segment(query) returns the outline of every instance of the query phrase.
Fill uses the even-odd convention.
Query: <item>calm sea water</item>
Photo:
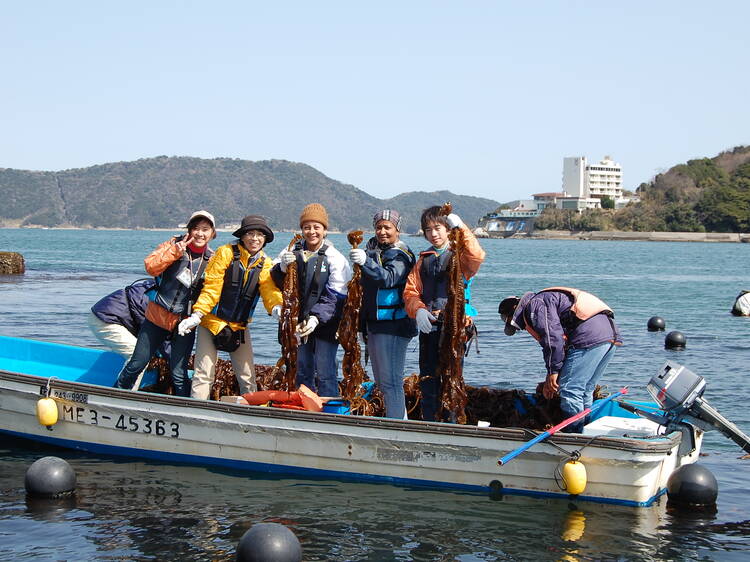
[[[4,438],[0,443],[0,559],[231,560],[238,540],[251,523],[273,521],[288,525],[301,539],[305,560],[633,560],[746,560],[750,554],[750,461],[739,460],[742,451],[715,431],[705,437],[702,463],[716,475],[720,488],[716,514],[671,512],[662,498],[653,508],[637,509],[515,497],[494,500],[482,495],[379,485],[296,479],[91,456]],[[464,371],[468,384],[532,390],[545,375],[539,346],[526,334],[504,337],[496,310],[502,297],[555,285],[577,286],[597,294],[613,307],[625,340],[601,381],[612,389],[629,384],[633,398],[647,398],[645,384],[666,359],[676,360],[707,379],[705,399],[746,432],[750,432],[747,377],[750,360],[750,319],[732,317],[728,312],[740,289],[750,289],[750,244],[719,244],[532,240],[482,240],[488,255],[475,283],[473,299],[479,311],[480,355],[470,354]],[[142,258],[170,233],[151,231],[91,231],[0,229],[0,249],[22,252],[28,269],[23,277],[0,277],[0,334],[97,347],[97,342],[86,327],[86,312],[98,298],[144,275]],[[79,487],[76,499],[51,506],[26,501],[23,476],[32,461],[49,453],[65,458],[77,472]],[[273,322],[263,314],[254,323],[257,363],[275,363],[279,353]],[[653,314],[665,318],[668,330],[679,330],[687,336],[687,350],[678,352],[664,350],[664,333],[647,333],[646,322]],[[417,349],[413,342],[407,354],[407,371],[416,371]],[[290,235],[280,233],[268,252],[275,254],[288,242]],[[421,237],[404,238],[417,251],[427,246]],[[339,249],[347,247],[344,235],[330,236]],[[228,233],[221,233],[214,246],[232,240]]]

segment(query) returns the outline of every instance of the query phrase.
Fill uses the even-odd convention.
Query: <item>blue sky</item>
[[[506,201],[561,188],[562,157],[582,154],[595,161],[608,154],[623,165],[625,187],[631,189],[675,164],[750,143],[749,2],[645,1],[582,2],[397,1],[205,2],[35,2],[5,2],[0,8],[0,167],[39,170],[57,170],[156,156],[232,157],[250,160],[283,159],[309,164],[330,177],[382,198],[406,191],[443,189]]]

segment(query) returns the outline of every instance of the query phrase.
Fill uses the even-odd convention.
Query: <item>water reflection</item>
[[[5,501],[0,506],[0,534],[8,517],[29,519],[36,522],[43,546],[65,533],[76,532],[77,541],[57,543],[56,558],[93,558],[230,560],[243,533],[256,522],[276,522],[287,526],[299,537],[306,560],[459,560],[636,558],[641,559],[686,559],[714,549],[750,551],[749,522],[736,523],[717,520],[717,514],[668,511],[665,498],[646,509],[510,496],[503,497],[374,484],[346,483],[324,480],[298,480],[280,476],[96,457],[56,450],[76,471],[78,483],[77,495],[55,504],[27,501],[22,485],[25,471],[35,459],[50,453],[49,449],[19,441],[7,449],[6,470],[0,479]],[[0,546],[4,559],[30,553],[34,542],[17,538],[10,545]]]
[[[68,512],[77,508],[77,497],[74,495],[62,498],[44,498],[31,496],[27,495],[25,499],[26,513],[38,520],[43,521],[62,521],[66,519]]]

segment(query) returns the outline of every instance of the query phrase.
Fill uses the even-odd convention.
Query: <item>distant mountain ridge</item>
[[[208,159],[160,156],[129,162],[118,162],[56,172],[0,169],[0,226],[62,226],[108,228],[170,228],[184,222],[193,211],[202,208],[214,213],[218,225],[237,224],[246,214],[262,214],[275,229],[296,229],[302,206],[312,202],[323,203],[329,214],[330,230],[348,230],[354,228],[371,228],[372,214],[383,208],[395,208],[404,216],[406,232],[418,231],[421,211],[428,206],[450,201],[467,224],[475,224],[481,216],[500,205],[496,201],[478,197],[457,195],[447,191],[404,193],[390,199],[379,199],[353,186],[331,179],[309,165],[282,160],[251,161],[226,158]]]

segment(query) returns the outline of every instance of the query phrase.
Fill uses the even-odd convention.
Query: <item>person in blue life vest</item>
[[[498,311],[505,325],[505,333],[512,336],[519,329],[528,331],[542,347],[547,373],[543,389],[544,396],[549,399],[559,394],[563,413],[570,417],[592,406],[594,390],[616,349],[622,342],[611,308],[596,296],[578,289],[563,287],[553,287],[536,293],[528,292],[521,297],[515,296],[504,299],[499,305]],[[568,426],[563,431],[580,433],[585,425],[585,419]]]
[[[403,297],[406,280],[416,261],[414,254],[400,238],[402,219],[397,210],[382,210],[374,215],[373,224],[376,235],[368,241],[366,249],[350,249],[349,258],[352,263],[360,265],[362,274],[361,281],[363,296],[361,311],[362,332],[367,336],[367,349],[371,360],[374,379],[383,394],[387,418],[406,419],[403,374],[408,343],[417,333],[415,321],[407,315]]]
[[[214,216],[202,209],[192,214],[187,223],[187,233],[170,239],[158,246],[144,261],[146,271],[156,278],[157,290],[151,294],[133,353],[118,376],[115,387],[130,389],[157,350],[166,340],[171,339],[170,367],[175,396],[190,396],[190,381],[187,374],[187,365],[194,345],[194,334],[178,334],[176,328],[181,319],[190,316],[193,304],[200,292],[206,267],[213,253],[207,244],[216,237]]]
[[[192,315],[180,323],[177,331],[181,334],[189,333],[198,325],[198,329],[191,397],[199,399],[208,399],[215,377],[215,369],[219,349],[229,353],[241,395],[257,390],[250,326],[259,298],[261,298],[266,311],[276,319],[280,318],[282,296],[270,276],[272,262],[262,249],[275,238],[265,218],[256,214],[244,217],[239,228],[233,234],[238,241],[218,247],[206,270],[204,286],[194,306]]]
[[[300,337],[296,382],[296,386],[303,384],[321,396],[327,397],[339,395],[336,355],[338,346],[336,334],[347,293],[347,285],[353,275],[348,260],[326,238],[329,221],[326,209],[318,203],[312,203],[303,208],[299,222],[303,238],[290,252],[284,248],[275,261],[271,274],[278,287],[282,288],[288,265],[296,261],[298,274],[300,311],[296,333]]]
[[[465,246],[460,256],[460,263],[464,278],[466,301],[465,308],[467,323],[478,313],[471,303],[470,286],[485,257],[485,253],[472,232],[456,214],[440,215],[441,206],[433,206],[423,211],[420,221],[424,237],[431,243],[431,247],[420,253],[418,260],[408,277],[404,292],[406,310],[409,316],[415,319],[419,332],[419,381],[421,396],[422,420],[435,421],[438,415],[443,381],[441,374],[437,373],[442,325],[440,316],[448,300],[448,270],[452,254],[448,237],[450,229],[459,228],[463,234]]]

